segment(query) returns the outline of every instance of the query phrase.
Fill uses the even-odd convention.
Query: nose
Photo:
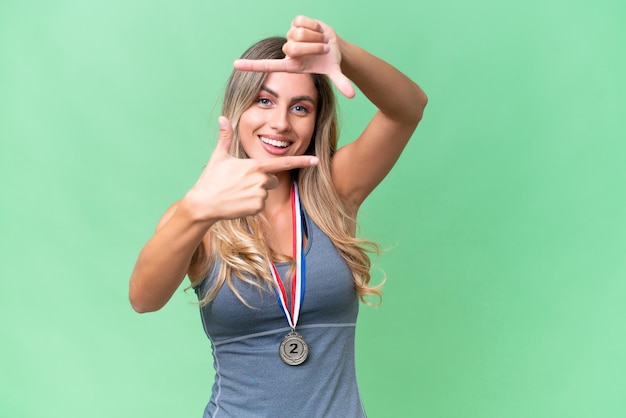
[[[278,107],[273,109],[271,118],[270,123],[270,127],[278,132],[282,132],[289,131],[291,127],[290,123],[289,118],[288,110],[282,109]]]

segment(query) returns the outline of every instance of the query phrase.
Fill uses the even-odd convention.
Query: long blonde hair
[[[352,272],[356,292],[362,301],[368,303],[367,296],[381,297],[380,286],[369,286],[371,264],[368,253],[379,254],[378,244],[354,236],[356,221],[349,213],[345,203],[338,196],[331,177],[330,162],[337,148],[338,130],[335,98],[330,82],[325,75],[311,74],[318,96],[315,128],[311,144],[305,153],[317,156],[320,161],[319,165],[293,171],[293,176],[299,186],[302,205],[312,220],[330,239]],[[219,258],[221,262],[217,279],[200,302],[205,304],[214,299],[225,282],[232,291],[244,304],[248,305],[233,283],[233,277],[260,288],[275,286],[269,270],[268,260],[284,261],[284,257],[272,252],[264,240],[263,230],[266,220],[261,214],[232,220],[223,220],[216,223],[210,229],[210,246],[208,250],[201,244],[192,259],[189,275],[192,280],[192,286],[198,286]],[[248,158],[241,144],[237,125],[242,114],[254,101],[266,77],[266,73],[233,70],[226,87],[222,112],[233,124],[233,140],[230,153],[237,158]],[[240,58],[253,59],[281,59],[285,57],[282,48],[287,39],[280,37],[271,37],[258,42],[249,48]]]

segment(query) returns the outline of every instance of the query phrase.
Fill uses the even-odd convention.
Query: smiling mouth
[[[259,136],[260,140],[264,143],[275,147],[282,148],[287,148],[291,143],[286,141],[282,141],[268,138],[261,136]]]

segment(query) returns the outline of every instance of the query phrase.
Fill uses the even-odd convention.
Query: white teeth
[[[289,146],[289,142],[276,140],[260,136],[261,141],[265,143],[276,147],[285,148]]]

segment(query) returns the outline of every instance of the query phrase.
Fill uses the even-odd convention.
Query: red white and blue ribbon
[[[288,304],[287,293],[283,282],[273,262],[270,261],[270,270],[279,291],[276,291],[277,300],[283,311],[292,330],[296,327],[306,287],[306,270],[303,243],[303,234],[302,215],[300,203],[298,187],[295,181],[292,186],[291,193],[292,224],[293,236],[293,257],[296,263],[296,267],[291,284],[291,304]]]

